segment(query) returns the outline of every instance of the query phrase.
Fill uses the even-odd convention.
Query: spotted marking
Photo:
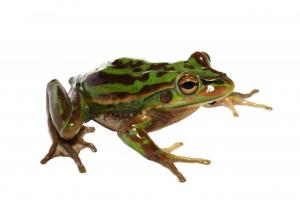
[[[173,96],[172,98],[172,93],[168,90],[164,92],[160,95],[160,101],[163,103],[168,103],[172,100]]]

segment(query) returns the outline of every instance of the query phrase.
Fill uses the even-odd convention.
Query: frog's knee
[[[57,131],[60,132],[63,128],[68,120],[72,110],[72,107],[71,102],[66,91],[59,81],[55,79],[52,79],[47,85],[47,109],[51,118],[51,120]]]
[[[57,79],[52,79],[54,80],[49,81],[47,85],[47,89],[49,89],[61,84],[59,82]]]
[[[72,127],[72,124],[71,127],[62,129],[59,133],[60,137],[66,140],[69,140],[73,138],[78,133],[79,129],[75,127]]]

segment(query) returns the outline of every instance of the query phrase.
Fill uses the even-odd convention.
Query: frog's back
[[[104,69],[98,69],[87,74],[82,82],[82,86],[83,90],[90,102],[102,105],[107,105],[123,103],[130,103],[139,100],[139,101],[153,94],[165,89],[174,87],[174,80],[177,74],[171,64],[167,63],[151,63],[140,59],[120,58],[108,64]]]

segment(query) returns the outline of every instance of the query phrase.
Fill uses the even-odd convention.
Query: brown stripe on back
[[[163,75],[167,74],[167,71],[161,71],[157,72],[156,76],[159,77],[163,76]]]
[[[144,62],[139,60],[134,63],[132,62],[128,64],[132,67],[136,67],[141,66]]]
[[[143,75],[138,78],[138,80],[143,81],[145,81],[149,79],[149,73],[143,73]]]
[[[89,86],[105,84],[109,84],[118,83],[126,85],[134,84],[134,83],[136,80],[145,81],[149,79],[149,73],[145,73],[141,75],[143,76],[138,77],[134,77],[129,74],[111,74],[101,71],[93,73],[86,77],[85,83]]]
[[[170,63],[157,63],[150,65],[151,66],[147,69],[149,70],[153,70],[157,71],[162,69],[167,70],[166,66]]]
[[[129,67],[136,67],[141,66],[144,62],[140,60],[138,60],[134,62],[134,60],[130,60],[129,62],[125,63],[123,63],[120,59],[116,59],[116,60],[112,62],[113,68],[122,69]]]
[[[133,68],[133,72],[141,72],[142,70],[142,68],[135,68],[137,67]]]
[[[98,97],[91,99],[92,102],[104,105],[114,104],[123,103],[128,103],[135,100],[147,97],[153,94],[157,91],[166,89],[171,88],[175,87],[174,86],[173,79],[172,81],[163,83],[160,83],[152,85],[147,85],[145,86],[137,93],[132,94],[127,92],[117,92],[115,93],[102,95]]]
[[[118,59],[112,62],[113,67],[112,65],[112,67],[119,69],[123,69],[129,67],[127,66],[129,65],[125,64],[119,60]]]

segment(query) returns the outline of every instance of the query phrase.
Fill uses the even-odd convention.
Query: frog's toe
[[[174,143],[172,146],[165,148],[162,149],[162,150],[167,153],[170,153],[180,147],[183,146],[183,142],[178,142]]]
[[[86,146],[92,150],[90,151],[97,152],[97,149],[94,144],[87,142],[86,141]]]
[[[235,108],[228,108],[231,110],[234,117],[239,117],[239,115]]]
[[[211,163],[211,161],[209,160],[203,159],[199,162],[202,164],[206,165],[210,165]]]
[[[176,175],[179,181],[182,182],[186,182],[186,178],[180,173],[177,173]]]
[[[92,152],[97,152],[97,149],[93,143],[87,142],[82,139],[83,140],[81,140],[74,144],[72,144],[73,149],[78,153],[83,149],[85,148],[89,148]]]
[[[56,141],[54,141],[49,150],[49,151],[45,156],[40,162],[41,164],[45,164],[50,160],[56,156],[57,156],[58,148],[58,142]]]
[[[252,92],[254,94],[259,92],[259,90],[257,89],[253,89]]]
[[[84,132],[87,133],[91,133],[95,132],[95,128],[94,127],[84,126],[83,125]]]
[[[48,155],[48,153],[40,162],[41,164],[45,164],[54,157],[52,155]]]
[[[265,105],[264,108],[265,109],[269,111],[273,110],[273,108],[269,106]]]
[[[194,158],[182,156],[172,154],[172,161],[175,162],[193,163],[197,163],[205,165],[209,165],[211,162],[211,161],[206,159],[200,158]]]
[[[76,152],[77,153],[79,153],[82,149],[87,148],[91,149],[93,152],[97,152],[97,149],[94,144],[90,143],[91,142],[86,142],[83,137],[84,137],[85,134],[94,132],[95,130],[95,128],[93,127],[83,126],[78,134],[71,140],[70,139],[70,143],[72,147]]]
[[[249,98],[255,94],[259,92],[259,90],[257,89],[253,89],[253,90],[247,93],[234,92],[233,91],[232,96],[236,96],[240,98]]]
[[[82,165],[77,167],[79,168],[78,169],[80,173],[86,173],[86,168]]]

